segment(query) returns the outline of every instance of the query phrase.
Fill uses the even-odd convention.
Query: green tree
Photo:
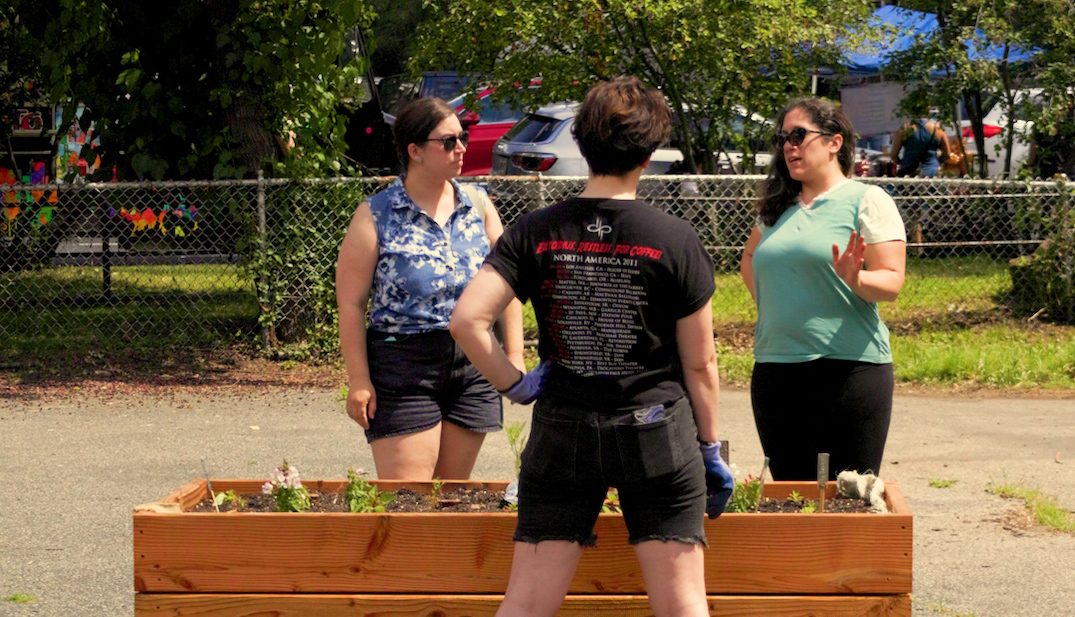
[[[585,0],[517,0],[508,4],[497,0],[429,0],[437,18],[422,25],[413,62],[420,68],[441,68],[449,61],[461,72],[484,75],[497,89],[498,98],[517,97],[524,105],[564,100],[580,100],[589,85],[619,74],[633,74],[664,91],[677,117],[673,132],[690,170],[715,171],[715,153],[731,145],[746,152],[744,165],[749,165],[758,133],[764,130],[749,123],[741,136],[732,125],[745,114],[758,113],[771,118],[790,97],[808,90],[810,69],[821,65],[836,66],[841,49],[856,42],[846,27],[863,24],[873,3],[860,0],[759,0],[751,3],[740,0]],[[515,89],[513,84],[528,83],[537,76],[542,79],[541,89]]]
[[[0,23],[21,23],[26,63],[16,67],[9,63],[0,86],[39,75],[38,89],[53,103],[65,104],[65,124],[73,118],[75,101],[83,101],[93,110],[108,160],[116,165],[122,178],[171,179],[250,176],[259,168],[282,174],[331,175],[345,169],[342,161],[344,122],[338,112],[341,104],[354,96],[365,58],[346,64],[339,63],[352,27],[369,27],[374,15],[363,0],[179,0],[171,4],[150,5],[134,0],[12,0]],[[294,147],[284,148],[277,142],[294,131]]]
[[[886,77],[910,86],[903,107],[907,113],[923,102],[939,108],[942,122],[955,127],[956,107],[961,104],[966,111],[977,150],[977,172],[980,177],[988,176],[983,117],[989,110],[989,103],[999,97],[1009,119],[1005,134],[1008,155],[1004,167],[1004,176],[1010,173],[1012,144],[1015,138],[1016,92],[1026,84],[1031,74],[1030,65],[1013,61],[1014,50],[1034,47],[1019,22],[1028,18],[1025,3],[1021,0],[906,0],[899,3],[902,8],[936,14],[938,27],[931,35],[920,38],[907,49],[893,53],[885,67]],[[1003,51],[999,59],[988,58],[974,52],[994,45]]]

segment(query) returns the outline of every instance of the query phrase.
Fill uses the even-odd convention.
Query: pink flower
[[[262,487],[262,494],[270,494],[273,492],[274,486],[272,482],[266,482]]]

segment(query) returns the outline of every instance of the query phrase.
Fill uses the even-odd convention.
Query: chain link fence
[[[334,275],[337,252],[355,206],[366,196],[386,186],[393,178],[355,178],[330,181],[255,180],[199,182],[0,186],[4,209],[0,241],[0,347],[10,350],[44,349],[79,342],[113,348],[135,345],[209,344],[233,337],[260,336],[265,347],[303,340],[329,350],[336,342]],[[863,180],[881,186],[895,198],[908,230],[908,280],[898,301],[884,308],[888,320],[932,318],[952,313],[1014,309],[1032,315],[1043,310],[1057,317],[1071,301],[1071,251],[1057,251],[1050,267],[1067,276],[1067,285],[1042,283],[1030,267],[1029,257],[1048,238],[1070,236],[1072,188],[1064,183],[872,178]],[[717,282],[717,322],[746,330],[753,326],[754,307],[738,276],[739,255],[752,227],[760,176],[654,176],[641,179],[639,197],[692,223],[713,257]],[[586,178],[486,177],[462,179],[486,186],[507,226],[526,213],[581,191]]]

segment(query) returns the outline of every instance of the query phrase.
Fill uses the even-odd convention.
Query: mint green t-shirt
[[[876,303],[863,300],[838,276],[832,266],[832,245],[837,244],[843,251],[853,231],[858,231],[859,207],[868,186],[857,182],[847,182],[816,198],[809,210],[794,205],[788,208],[773,226],[764,228],[752,260],[758,311],[758,319],[755,332],[754,354],[756,362],[795,363],[827,358],[884,364],[892,361],[888,329],[879,317]]]

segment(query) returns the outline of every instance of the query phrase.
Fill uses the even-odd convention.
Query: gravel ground
[[[361,430],[344,415],[337,388],[322,385],[315,387],[182,387],[139,390],[92,387],[46,392],[0,388],[0,615],[61,617],[131,615],[133,599],[131,509],[136,504],[155,500],[202,474],[200,460],[204,458],[213,477],[263,478],[286,456],[308,478],[344,478],[347,467],[374,469]],[[1028,527],[1015,504],[985,492],[990,481],[1019,481],[1057,497],[1062,506],[1075,510],[1075,401],[1058,399],[898,395],[882,478],[898,481],[915,515],[914,616],[1034,617],[1075,614],[1075,537]],[[731,442],[731,459],[746,469],[760,466],[761,455],[746,391],[728,390],[722,395],[721,434]],[[476,479],[505,479],[512,470],[512,456],[503,432],[490,435],[474,470]],[[508,406],[506,420],[528,420],[529,408]],[[36,599],[23,605],[2,600],[18,592]],[[930,488],[930,479],[955,480],[950,488]]]

